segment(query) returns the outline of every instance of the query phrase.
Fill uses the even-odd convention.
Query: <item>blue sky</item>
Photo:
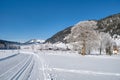
[[[57,32],[77,23],[78,22],[83,20],[98,19],[96,20],[103,18],[112,14],[120,13],[120,0],[0,0],[0,39],[2,39],[14,41],[27,41],[27,40],[36,38],[37,39],[46,39],[50,37]]]

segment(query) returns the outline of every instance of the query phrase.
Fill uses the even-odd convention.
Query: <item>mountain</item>
[[[50,38],[45,41],[46,42],[54,43],[58,42],[62,42],[65,43],[67,41],[63,39],[67,36],[67,35],[71,33],[71,28],[74,26],[71,26],[57,33]]]
[[[0,41],[0,49],[18,49],[20,44],[21,43],[11,41],[1,40]]]
[[[35,43],[40,43],[40,44],[45,42],[45,40],[33,39],[32,39],[28,41],[23,44],[35,44],[33,43],[37,44]]]
[[[116,14],[115,14],[104,18],[99,20],[91,20],[85,21],[87,25],[88,23],[90,26],[89,22],[92,21],[96,22],[97,23],[96,26],[97,26],[95,30],[97,30],[101,32],[109,33],[112,37],[113,37],[115,34],[117,38],[117,35],[120,35],[120,13]],[[66,38],[70,33],[71,35],[71,29],[77,26],[74,26],[76,25],[69,27],[57,33],[50,38],[46,40],[46,44],[48,42],[52,43],[61,42],[65,43],[68,41],[65,40],[65,36]],[[80,24],[80,26],[84,26],[86,24]],[[82,23],[80,22],[76,24]],[[83,20],[82,22],[84,22]]]
[[[116,33],[116,35],[120,35],[120,12],[119,14],[115,14],[107,17],[100,20],[98,20],[97,27],[98,25],[98,30],[105,32],[107,32],[113,37]]]

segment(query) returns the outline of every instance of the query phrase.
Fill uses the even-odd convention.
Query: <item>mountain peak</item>
[[[45,41],[46,40],[36,39],[32,39],[26,42],[24,42],[28,44],[39,43],[44,43]]]

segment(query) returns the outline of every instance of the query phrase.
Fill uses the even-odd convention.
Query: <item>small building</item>
[[[113,49],[113,54],[118,54],[118,50],[116,48],[114,51]]]

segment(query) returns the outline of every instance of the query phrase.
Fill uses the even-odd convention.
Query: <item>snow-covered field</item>
[[[90,55],[82,56],[78,54],[76,53],[78,52],[66,51],[56,51],[44,50],[35,52],[35,53],[31,51],[23,51],[23,50],[18,54],[17,55],[18,51],[0,51],[0,80],[120,80],[120,55],[107,56],[105,55]]]
[[[20,52],[17,50],[0,50],[0,59],[2,59],[10,57],[18,54]]]

